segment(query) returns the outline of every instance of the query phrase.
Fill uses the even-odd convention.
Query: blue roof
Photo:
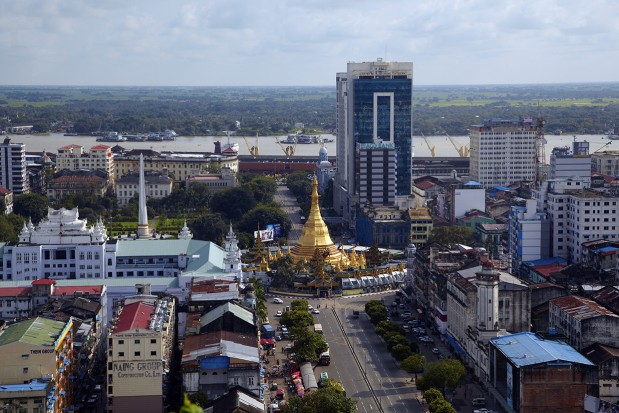
[[[45,390],[49,383],[39,382],[31,382],[33,383],[21,384],[4,384],[0,385],[0,392],[11,391],[9,392],[20,391],[38,391]]]
[[[567,265],[567,263],[565,259],[561,257],[553,257],[551,258],[541,259],[529,261],[526,261],[523,263],[525,266],[532,267],[547,265],[554,264],[563,264]]]
[[[478,186],[482,185],[482,184],[476,181],[470,181],[463,185],[466,186]]]
[[[518,367],[528,366],[545,363],[560,362],[564,362],[581,364],[593,366],[593,363],[582,355],[572,347],[565,343],[553,340],[546,340],[533,333],[528,332],[524,332],[496,338],[490,340],[493,345],[509,359],[512,363]]]
[[[511,191],[513,190],[509,188],[504,186],[495,186],[494,188],[501,191]]]
[[[205,370],[216,369],[225,369],[229,367],[230,363],[230,358],[226,356],[214,356],[216,357],[204,358],[199,360],[199,364],[201,369]]]
[[[619,248],[608,246],[606,247],[605,247],[594,250],[592,251],[595,253],[611,252],[619,250],[617,249]]]

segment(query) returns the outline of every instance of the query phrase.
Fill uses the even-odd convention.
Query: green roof
[[[223,267],[223,262],[225,255],[225,250],[217,245],[209,241],[176,239],[177,240],[136,240],[121,240],[116,243],[116,257],[174,257],[184,254],[190,256],[189,262],[184,272],[193,272],[209,274],[214,273],[221,274]]]
[[[0,346],[6,345],[15,342],[19,342],[42,346],[53,346],[64,329],[67,323],[58,321],[37,317],[10,325],[6,330],[0,334]]]
[[[213,309],[207,313],[202,316],[200,320],[201,327],[205,326],[218,319],[223,316],[226,312],[230,312],[236,317],[242,320],[251,325],[255,325],[254,318],[254,314],[250,311],[236,304],[228,302]]]

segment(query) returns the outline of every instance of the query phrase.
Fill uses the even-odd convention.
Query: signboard
[[[513,408],[513,377],[512,366],[510,363],[506,363],[506,372],[507,370],[506,379],[506,404],[507,404],[509,408]]]
[[[272,230],[273,232],[273,236],[274,238],[278,238],[280,237],[281,229],[281,225],[279,224],[270,224],[266,226],[267,231],[268,230]]]
[[[142,361],[138,362],[113,362],[113,373],[115,378],[124,379],[160,378],[162,377],[162,361]]]
[[[254,231],[254,238],[256,238],[260,237],[261,241],[265,242],[266,241],[273,241],[274,237],[274,230],[272,229],[265,229],[267,230]]]

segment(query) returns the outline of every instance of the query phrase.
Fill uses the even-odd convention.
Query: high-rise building
[[[356,209],[360,202],[361,181],[365,182],[363,190],[367,194],[393,191],[392,183],[384,180],[371,180],[371,175],[380,168],[382,174],[395,181],[395,196],[409,196],[411,192],[412,120],[412,62],[387,62],[379,59],[373,62],[348,63],[347,72],[336,74],[337,99],[336,116],[337,140],[337,169],[334,190],[334,206],[349,224],[353,224]],[[393,205],[393,196],[367,200],[378,205]],[[387,147],[395,153],[395,162],[384,161]],[[373,150],[379,151],[381,156],[374,156],[366,152]],[[362,152],[366,157],[366,161],[360,163],[358,158]],[[375,191],[374,184],[380,187]],[[359,152],[360,144],[363,149]]]
[[[506,186],[519,181],[534,181],[536,174],[536,151],[537,127],[531,118],[511,120],[495,119],[486,120],[480,125],[472,125],[470,132],[470,178],[481,183],[486,188],[491,188],[497,186]]]
[[[15,195],[30,192],[29,187],[29,181],[27,171],[25,144],[21,143],[11,143],[8,137],[0,144],[0,187],[12,190]]]

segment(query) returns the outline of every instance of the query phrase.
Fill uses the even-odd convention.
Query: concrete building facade
[[[0,186],[12,191],[16,195],[30,192],[27,168],[25,144],[21,143],[11,143],[10,138],[6,137],[0,145]]]

